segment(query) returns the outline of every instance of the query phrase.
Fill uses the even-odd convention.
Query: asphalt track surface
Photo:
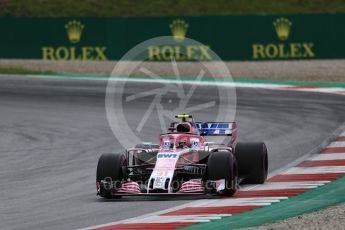
[[[95,171],[98,158],[102,152],[117,152],[122,149],[110,129],[106,118],[104,96],[106,82],[91,80],[41,79],[34,79],[0,76],[0,83],[0,206],[0,229],[73,229],[125,219],[179,205],[197,198],[194,197],[180,198],[125,198],[121,200],[104,200],[95,196]],[[344,97],[327,94],[279,91],[261,89],[239,88],[237,92],[237,118],[240,141],[265,141],[268,147],[270,171],[283,167],[298,158],[316,149],[318,145],[332,134],[345,120]],[[145,100],[149,103],[151,99],[145,99],[140,106],[129,107],[126,111],[131,114],[128,119],[137,119],[142,116],[145,106]],[[152,87],[153,83],[132,83],[128,93]],[[208,97],[212,97],[214,93],[213,87],[205,87],[203,90]],[[193,100],[198,101],[205,94],[197,94]],[[158,134],[152,133],[149,139],[158,138]],[[146,126],[156,126],[151,120]]]

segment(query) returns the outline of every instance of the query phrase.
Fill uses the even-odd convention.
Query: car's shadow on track
[[[219,196],[205,195],[190,195],[186,194],[186,195],[171,196],[167,195],[157,196],[124,196],[120,198],[117,198],[107,199],[99,197],[95,198],[96,203],[97,202],[127,202],[146,201],[151,201],[149,202],[156,201],[183,201],[181,200],[190,201],[204,199],[219,199]]]

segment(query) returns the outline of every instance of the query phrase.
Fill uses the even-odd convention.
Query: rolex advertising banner
[[[279,60],[302,59],[334,59],[345,58],[345,32],[344,28],[345,20],[345,14],[326,14],[316,15],[309,15],[242,16],[188,17],[123,17],[101,18],[12,18],[6,17],[0,18],[1,31],[0,42],[0,58],[40,59],[47,60],[118,60],[129,50],[134,46],[148,39],[160,36],[173,36],[172,45],[162,46],[150,44],[147,48],[147,60],[156,61],[168,61],[174,58],[178,61],[212,60],[212,56],[208,50],[212,49],[222,60]],[[196,46],[183,46],[183,42],[187,37],[198,41],[204,45]]]

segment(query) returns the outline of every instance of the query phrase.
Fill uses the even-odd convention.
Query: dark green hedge
[[[94,17],[113,16],[184,16],[217,15],[269,14],[312,13],[341,13],[345,12],[345,0],[70,0],[0,0],[0,16],[32,16],[36,17],[45,16],[53,17],[68,16],[90,16]]]

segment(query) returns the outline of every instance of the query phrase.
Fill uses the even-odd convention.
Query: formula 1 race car
[[[268,162],[267,149],[264,143],[235,143],[237,134],[237,127],[235,122],[194,122],[192,115],[183,114],[175,116],[182,121],[172,123],[167,133],[160,135],[159,145],[148,143],[139,144],[123,153],[117,154],[103,154],[99,159],[97,168],[96,185],[98,195],[105,198],[115,198],[127,195],[208,194],[231,196],[235,193],[240,184],[261,184],[266,181],[268,169]],[[229,144],[218,144],[205,141],[205,136],[229,136]]]

